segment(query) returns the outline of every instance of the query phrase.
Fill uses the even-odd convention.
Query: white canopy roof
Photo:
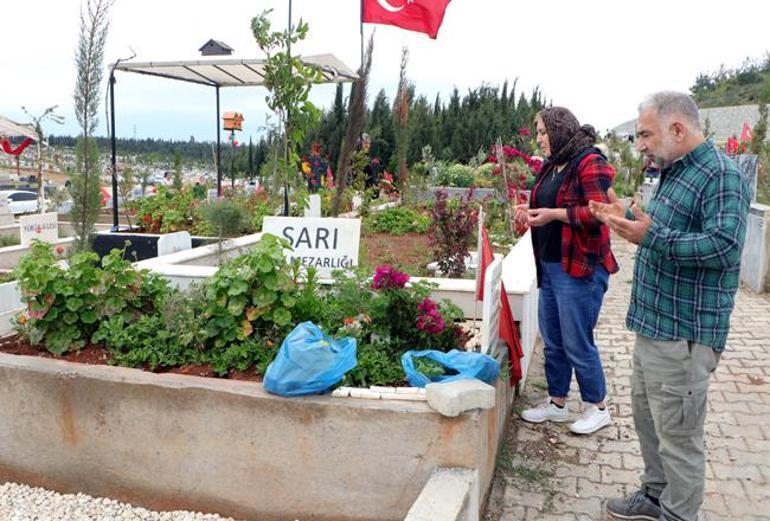
[[[255,86],[264,84],[264,59],[245,59],[220,58],[207,60],[162,62],[122,62],[117,65],[115,70],[145,74],[205,85],[222,87]],[[323,78],[322,83],[336,83],[353,81],[357,79],[357,75],[338,59],[329,53],[301,58],[304,64],[316,66],[322,72]]]
[[[19,136],[30,138],[37,142],[37,137],[34,131],[34,129],[26,125],[22,125],[0,116],[0,138],[14,137]]]

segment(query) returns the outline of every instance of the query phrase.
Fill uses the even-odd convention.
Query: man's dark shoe
[[[614,498],[609,500],[607,504],[607,509],[608,513],[617,518],[627,520],[640,520],[659,521],[661,514],[661,508],[652,501],[641,489],[624,498]]]

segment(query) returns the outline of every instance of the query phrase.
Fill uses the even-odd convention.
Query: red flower
[[[519,135],[522,136],[528,137],[531,136],[531,132],[529,128],[527,127],[523,127],[519,129]]]
[[[152,217],[150,215],[146,214],[142,217],[142,221],[145,223],[149,223],[152,221]]]

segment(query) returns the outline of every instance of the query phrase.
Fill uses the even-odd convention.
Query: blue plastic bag
[[[348,337],[336,340],[326,335],[314,324],[308,321],[297,325],[287,336],[282,343],[276,357],[267,368],[262,385],[269,392],[283,396],[298,396],[322,393],[340,381],[348,371],[357,365],[356,354],[356,339]]]
[[[409,382],[412,387],[424,387],[430,383],[448,382],[463,379],[479,379],[492,386],[500,371],[500,365],[498,361],[488,355],[454,349],[448,352],[443,352],[435,350],[408,351],[402,355],[401,360],[404,371]],[[426,358],[437,362],[453,373],[440,375],[429,378],[415,369],[414,362],[415,358]]]

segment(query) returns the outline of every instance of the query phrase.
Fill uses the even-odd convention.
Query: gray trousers
[[[699,510],[703,500],[705,473],[704,425],[707,407],[707,394],[710,375],[716,369],[720,355],[708,346],[686,341],[657,341],[637,334],[633,359],[632,404],[635,427],[639,438],[645,471],[641,479],[643,489],[648,495],[659,499],[663,513],[662,519],[668,521],[697,521]]]

